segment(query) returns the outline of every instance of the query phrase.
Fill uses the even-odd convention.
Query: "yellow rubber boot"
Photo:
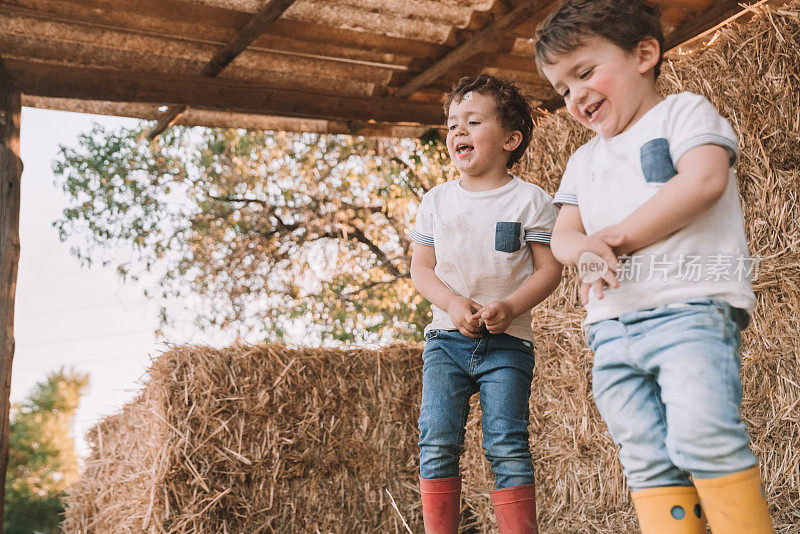
[[[706,521],[696,489],[692,486],[665,486],[640,490],[632,492],[632,496],[642,534],[706,534]]]
[[[761,490],[761,480],[758,468],[754,467],[745,471],[712,479],[695,479],[694,482],[700,497],[713,534],[770,534],[774,533],[769,514],[768,506]]]

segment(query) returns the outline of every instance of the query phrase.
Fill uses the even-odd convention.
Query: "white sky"
[[[52,164],[57,155],[59,144],[76,146],[79,133],[88,133],[95,122],[110,128],[135,124],[135,120],[23,108],[21,134],[21,155],[24,165],[22,178],[20,227],[21,253],[16,295],[15,324],[16,349],[13,364],[11,388],[11,402],[21,401],[35,383],[63,365],[89,374],[91,382],[77,413],[75,436],[79,454],[85,455],[88,451],[83,439],[85,432],[101,417],[115,412],[136,393],[151,357],[163,352],[165,345],[155,339],[158,304],[143,297],[141,284],[123,284],[112,267],[83,269],[76,258],[70,255],[68,245],[60,242],[52,222],[58,218],[66,204],[66,195],[55,186]],[[220,335],[205,335],[194,330],[189,317],[166,335],[170,343],[201,343],[218,345],[226,343]]]

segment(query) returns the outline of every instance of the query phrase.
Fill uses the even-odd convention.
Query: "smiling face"
[[[454,165],[465,179],[490,177],[494,178],[507,177],[506,166],[512,151],[518,146],[521,140],[521,134],[518,130],[511,132],[504,128],[499,119],[494,98],[478,93],[467,93],[463,99],[452,102],[449,109],[448,120],[447,148]]]
[[[606,138],[610,138],[627,130],[661,99],[655,88],[655,82],[652,70],[658,61],[659,47],[655,39],[645,39],[632,51],[627,51],[609,40],[592,34],[584,39],[582,45],[571,51],[553,57],[554,63],[543,65],[542,71],[555,89],[564,99],[568,112],[582,124]]]

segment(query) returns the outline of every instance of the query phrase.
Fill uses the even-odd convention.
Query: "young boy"
[[[417,290],[432,303],[433,321],[425,328],[426,343],[423,355],[423,386],[420,419],[420,481],[426,533],[455,534],[458,530],[460,488],[459,462],[471,395],[480,391],[485,455],[492,467],[498,488],[490,493],[501,533],[536,533],[534,475],[528,439],[528,404],[534,362],[530,310],[558,286],[562,269],[549,250],[549,240],[556,213],[551,198],[540,188],[508,174],[508,169],[521,158],[532,136],[531,108],[512,83],[489,76],[462,79],[448,96],[445,105],[448,126],[447,149],[461,178],[434,187],[423,197],[411,236],[415,240],[410,274]]]
[[[641,0],[567,0],[544,21],[537,32],[536,55],[539,68],[563,98],[570,115],[598,134],[570,158],[554,202],[561,205],[552,238],[553,253],[562,263],[583,268],[599,256],[609,265],[603,276],[582,276],[581,299],[586,308],[586,340],[594,352],[593,385],[595,401],[616,443],[643,533],[706,533],[704,513],[714,534],[759,534],[772,532],[767,505],[762,495],[759,473],[740,414],[740,330],[746,326],[755,304],[748,273],[738,263],[749,260],[733,165],[737,155],[737,139],[730,126],[704,97],[686,92],[662,99],[655,87],[662,57],[663,37],[657,8]]]

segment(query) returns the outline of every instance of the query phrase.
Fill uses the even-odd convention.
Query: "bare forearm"
[[[620,232],[626,236],[625,243],[616,250],[619,255],[628,254],[657,242],[689,224],[699,216],[714,206],[724,192],[711,187],[699,187],[694,180],[681,180],[677,176],[664,186],[658,193],[623,220],[619,227]]]
[[[715,145],[702,145],[687,152],[678,163],[678,173],[669,180],[657,193],[628,216],[618,226],[618,231],[625,236],[625,242],[615,251],[619,254],[628,254],[652,244],[683,228],[713,207],[723,195],[729,183],[729,155],[726,149]]]
[[[587,250],[586,245],[586,235],[578,230],[566,229],[562,229],[553,232],[551,240],[551,249],[554,256],[558,261],[564,265],[572,267],[576,266],[581,253]]]
[[[529,311],[542,301],[554,291],[561,281],[562,271],[561,267],[548,267],[537,269],[526,281],[526,282],[504,300],[511,306],[514,317],[517,317]]]
[[[421,266],[416,266],[412,264],[411,273],[412,282],[419,292],[430,302],[441,309],[447,310],[452,298],[459,296],[448,288],[436,275],[432,268]]]

